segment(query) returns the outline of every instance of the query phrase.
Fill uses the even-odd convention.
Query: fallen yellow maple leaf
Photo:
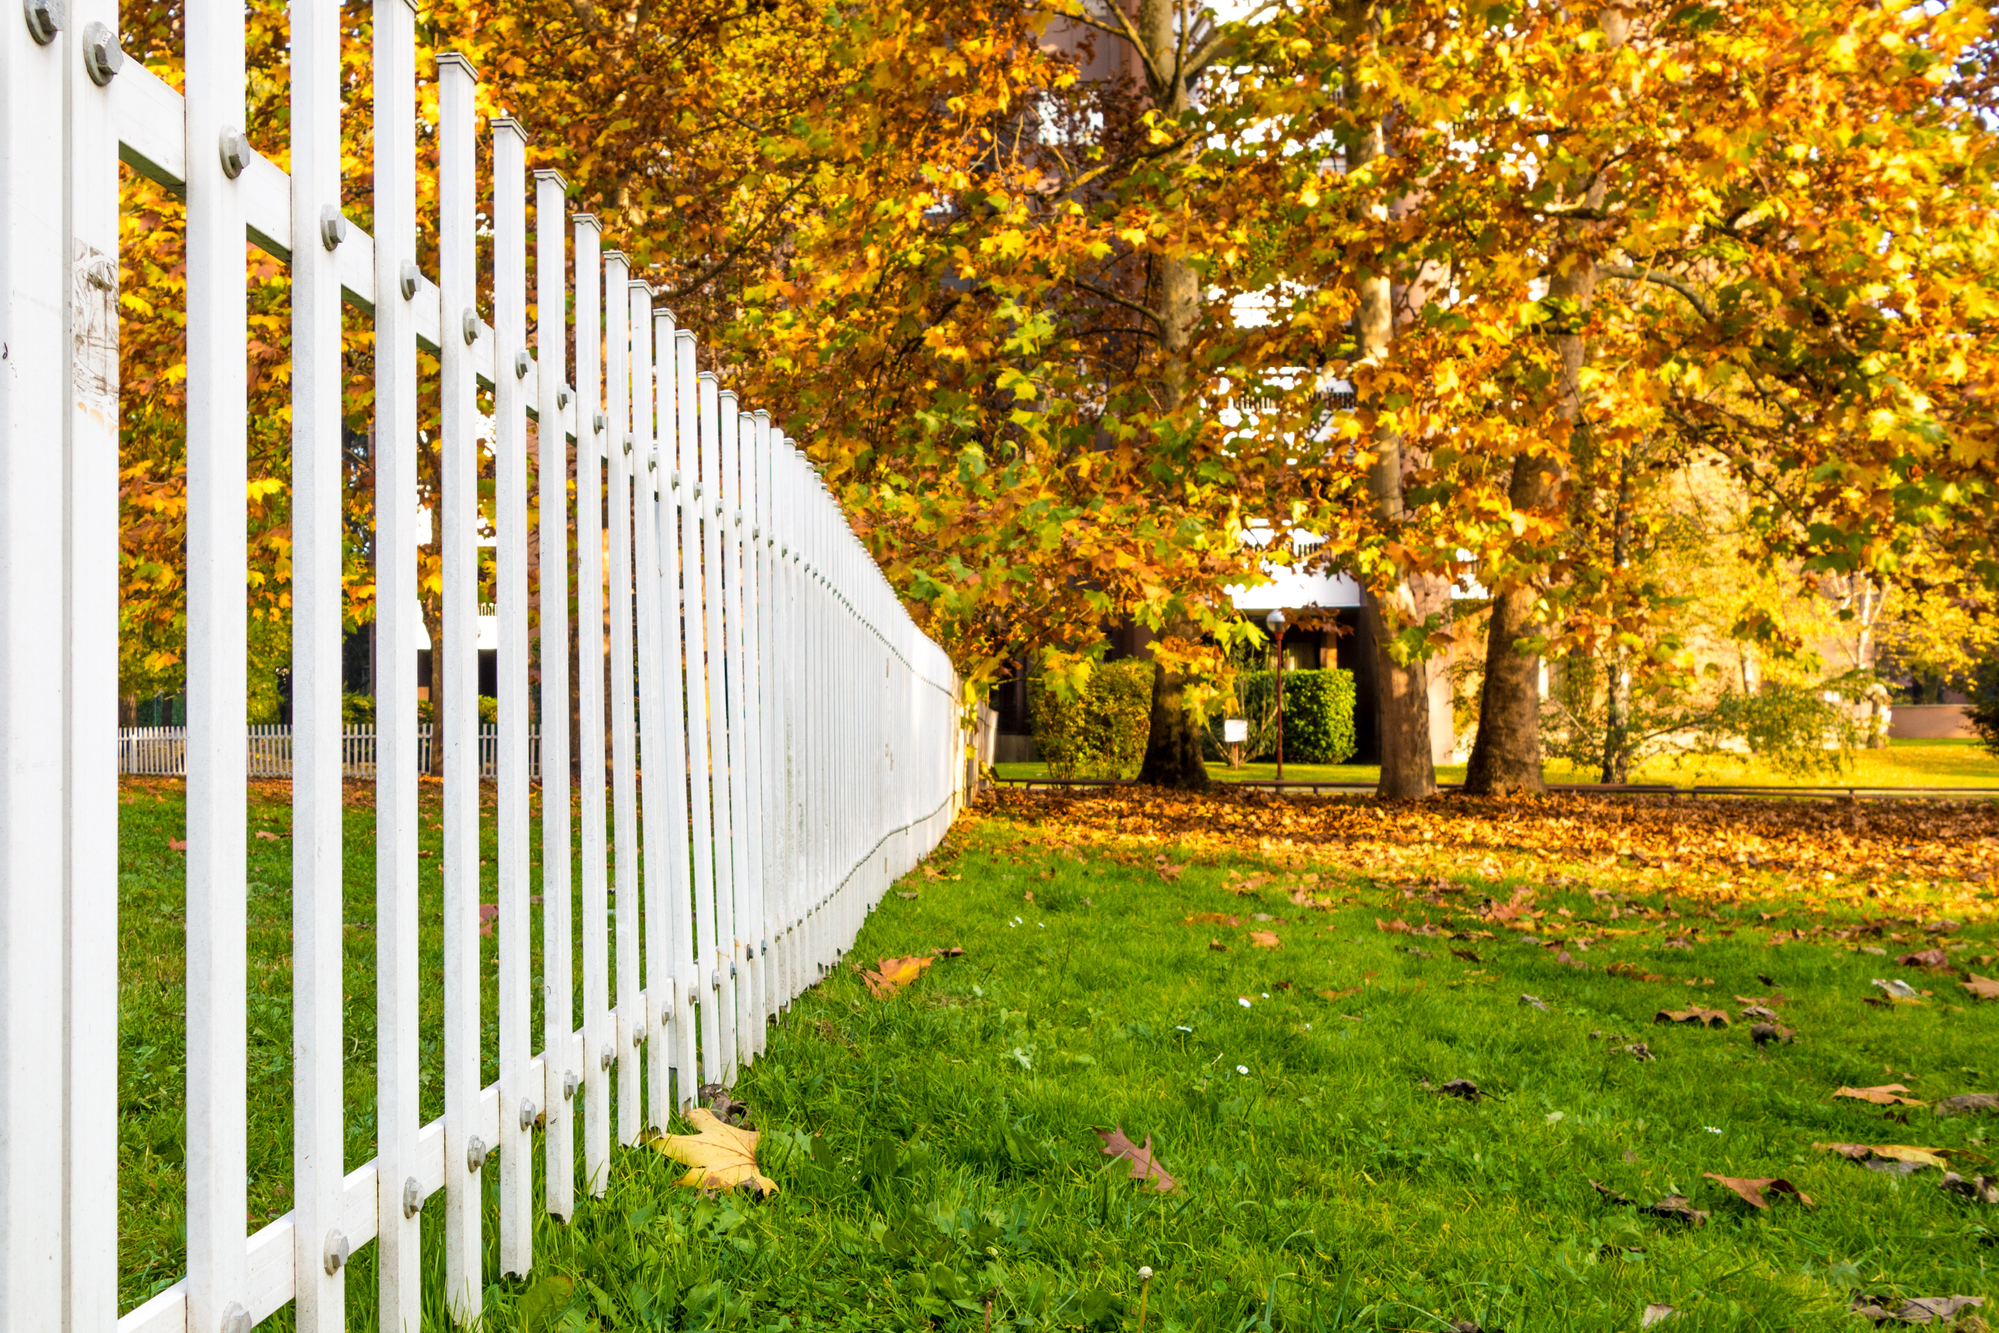
[[[1910,1089],[1903,1084],[1896,1083],[1864,1088],[1855,1088],[1843,1086],[1829,1095],[1834,1098],[1850,1098],[1881,1105],[1923,1106],[1923,1101],[1906,1096]]]
[[[758,1171],[755,1154],[759,1133],[727,1124],[704,1107],[696,1107],[687,1112],[686,1119],[700,1131],[693,1135],[665,1135],[653,1141],[657,1150],[690,1168],[676,1183],[703,1189],[727,1189],[746,1183],[762,1196],[779,1192],[775,1182]]]
[[[913,983],[934,961],[933,956],[910,956],[899,958],[886,958],[879,960],[877,971],[862,970],[860,975],[876,998],[888,998]]]

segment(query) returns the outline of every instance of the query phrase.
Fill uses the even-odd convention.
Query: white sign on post
[[[1248,739],[1248,723],[1246,719],[1233,719],[1224,720],[1224,742],[1228,744],[1245,744]]]

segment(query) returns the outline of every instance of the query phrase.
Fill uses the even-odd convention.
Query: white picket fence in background
[[[477,1321],[487,1280],[530,1271],[535,1214],[572,1215],[578,1187],[602,1191],[611,1155],[759,1055],[774,1016],[832,966],[886,886],[938,842],[963,798],[959,685],[946,655],[918,631],[798,449],[697,365],[697,348],[584,215],[568,215],[560,176],[525,170],[526,132],[510,118],[492,121],[490,194],[476,179],[475,70],[451,54],[435,62],[439,272],[417,269],[417,17],[409,0],[374,0],[372,238],[340,217],[340,4],[294,0],[290,36],[289,177],[243,139],[245,9],[219,0],[185,4],[185,96],[117,52],[113,0],[29,0],[0,16],[0,911],[0,1332],[240,1333],[290,1303],[306,1333],[344,1328],[349,1300],[376,1306],[382,1329],[420,1326],[419,1209],[443,1208],[443,1305],[463,1325]],[[118,169],[121,160],[187,199],[186,1278],[118,1317],[117,930]],[[290,265],[293,355],[293,1087],[293,1212],[246,1236],[246,403],[244,238]],[[343,1172],[343,1033],[341,303],[373,318],[377,466],[376,1157]],[[419,1123],[416,478],[419,343],[440,354],[445,672],[442,894],[443,1117]],[[581,741],[580,855],[529,864],[528,420],[546,444],[577,438],[575,566],[562,520],[541,523],[539,587],[580,591],[541,599],[541,689],[567,715],[569,629],[580,624]],[[498,880],[498,1081],[480,1085],[480,730],[477,717],[478,511],[475,380],[495,393],[499,717],[492,792]],[[572,845],[568,735],[547,735],[544,846]],[[527,329],[527,203],[534,191],[537,309],[572,312],[575,365],[561,318]],[[497,1271],[482,1271],[482,1178],[499,1154]],[[379,1249],[375,1290],[347,1290],[348,1259],[371,1240]],[[565,467],[541,469],[540,511],[563,512]],[[572,930],[581,922],[581,1030],[573,1028]],[[545,953],[530,951],[530,897],[541,892]],[[530,1033],[530,992],[540,986],[549,1022]],[[598,513],[607,485],[611,520],[606,568]],[[546,1154],[545,1191],[533,1198],[534,1152]],[[609,674],[599,624],[610,596]],[[476,270],[490,228],[492,269]]]
[[[187,726],[157,726],[118,729],[118,772],[124,775],[186,777]],[[246,773],[251,779],[286,779],[292,776],[292,728],[286,724],[247,726]],[[368,779],[376,776],[376,737],[373,725],[349,725],[341,730],[342,775],[348,779]],[[498,779],[499,731],[497,724],[482,724],[479,729],[479,774],[483,781]],[[418,727],[417,754],[412,761],[420,774],[430,771],[432,726],[424,723]],[[531,726],[528,737],[528,769],[530,781],[540,781],[540,734]]]

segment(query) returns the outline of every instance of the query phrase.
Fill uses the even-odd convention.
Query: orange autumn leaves
[[[875,998],[887,999],[905,990],[913,984],[940,958],[961,956],[965,951],[961,948],[933,950],[929,954],[884,958],[880,959],[875,969],[854,968]]]

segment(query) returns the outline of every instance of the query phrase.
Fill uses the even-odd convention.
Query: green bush
[[[1969,713],[1971,726],[1985,748],[1995,757],[1999,757],[1999,661],[1988,661],[1979,665],[1973,676]]]
[[[1037,679],[1029,684],[1030,720],[1035,741],[1051,775],[1061,777],[1134,777],[1143,761],[1148,732],[1154,667],[1149,661],[1133,660],[1097,665],[1081,695],[1064,699]]]
[[[1284,673],[1283,742],[1285,760],[1296,763],[1337,764],[1351,758],[1357,747],[1354,723],[1355,689],[1353,673],[1339,669],[1288,670]],[[1256,719],[1275,712],[1277,677],[1273,671],[1244,672],[1239,688],[1249,718]],[[1274,746],[1264,743],[1270,753],[1251,756],[1265,759],[1274,754]]]

